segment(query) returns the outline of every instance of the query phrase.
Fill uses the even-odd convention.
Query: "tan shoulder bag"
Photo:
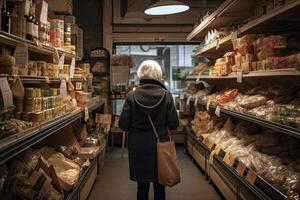
[[[149,114],[148,117],[151,124],[151,125],[157,139],[157,161],[158,175],[159,183],[163,185],[171,187],[176,185],[176,184],[180,183],[181,179],[180,176],[180,172],[175,145],[174,141],[171,140],[171,135],[169,129],[168,131],[170,139],[170,141],[165,142],[161,142],[159,138],[158,134],[151,118]]]

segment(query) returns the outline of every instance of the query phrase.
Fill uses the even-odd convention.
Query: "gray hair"
[[[163,79],[162,75],[162,71],[161,67],[156,61],[150,60],[146,60],[141,63],[137,72],[137,75],[139,79],[150,78],[150,79],[154,79],[160,81]]]

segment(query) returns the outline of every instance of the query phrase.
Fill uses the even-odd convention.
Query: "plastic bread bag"
[[[272,117],[274,110],[274,106],[264,105],[257,107],[252,109],[247,112],[249,114],[254,116],[258,118],[269,120],[273,119],[272,118]]]
[[[264,96],[260,95],[254,95],[252,96],[248,96],[250,97],[246,98],[239,103],[241,107],[248,109],[250,109],[261,106],[262,105],[266,104],[267,100],[268,99]]]
[[[287,199],[290,200],[299,200],[300,198],[300,173],[298,172],[290,171],[283,186],[287,191],[286,193],[288,197]]]

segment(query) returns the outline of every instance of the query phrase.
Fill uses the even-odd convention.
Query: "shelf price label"
[[[243,74],[242,71],[237,71],[237,81],[238,83],[242,83]]]
[[[215,114],[219,117],[220,117],[220,107],[218,105],[215,110]]]
[[[209,158],[209,164],[212,165],[213,163],[215,151],[211,151]]]
[[[246,167],[243,163],[239,161],[239,163],[236,169],[237,172],[240,176],[244,176],[243,175],[246,169]]]
[[[85,106],[84,111],[84,121],[88,121],[89,117],[89,111],[87,106]]]
[[[235,161],[235,157],[231,154],[230,153],[226,153],[224,158],[223,161],[230,166],[232,166],[233,165]]]
[[[216,50],[218,50],[220,46],[220,40],[218,38],[216,41]]]
[[[59,55],[57,48],[53,48],[55,49],[55,51],[53,55],[53,63],[58,64],[59,62],[59,58],[60,60]]]
[[[76,90],[82,90],[82,82],[76,82],[75,87]]]
[[[257,174],[252,170],[250,168],[247,174],[246,179],[251,185],[255,185],[254,184],[257,178]]]
[[[198,74],[196,81],[196,83],[199,83],[201,76],[201,74]]]
[[[206,110],[209,111],[211,100],[208,100],[206,107]]]
[[[13,97],[11,89],[8,83],[8,82],[7,78],[0,78],[0,87],[3,100],[4,107],[6,108],[12,106],[13,106]]]
[[[63,70],[64,68],[65,54],[63,53],[59,59],[59,69]]]
[[[67,96],[67,89],[66,80],[62,80],[61,82],[60,89],[60,96],[63,97]]]
[[[75,67],[75,58],[73,57],[71,62],[70,71],[70,78],[73,78],[74,77]]]
[[[214,150],[216,155],[219,155],[221,150],[222,149],[220,144],[217,144],[215,148],[215,150]]]
[[[198,104],[199,98],[195,98],[194,106],[196,107]]]
[[[192,96],[189,96],[187,99],[187,105],[190,105],[190,102],[192,98]]]

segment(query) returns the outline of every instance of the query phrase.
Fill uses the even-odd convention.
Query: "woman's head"
[[[143,61],[139,67],[137,74],[140,80],[141,79],[154,79],[160,81],[163,79],[162,74],[162,70],[160,66],[156,61],[150,60],[145,60],[147,61]]]

